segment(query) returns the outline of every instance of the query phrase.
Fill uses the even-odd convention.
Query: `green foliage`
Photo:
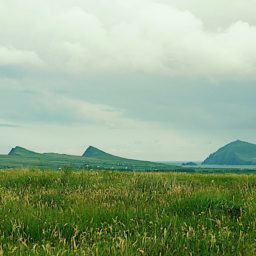
[[[66,171],[56,172],[17,170],[0,172],[0,254],[7,255],[233,255],[256,255],[255,235],[256,215],[256,176],[250,175],[214,175],[159,173],[126,173],[101,171],[97,172],[73,172],[68,166]]]
[[[61,168],[61,169],[64,175],[70,175],[72,172],[72,167],[68,165],[66,165]]]

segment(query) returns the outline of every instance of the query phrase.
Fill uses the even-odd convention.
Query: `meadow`
[[[71,172],[71,170],[55,172],[24,170],[0,171],[0,255],[153,255],[233,255],[256,255],[256,176],[252,175],[220,174],[146,173],[95,171]]]

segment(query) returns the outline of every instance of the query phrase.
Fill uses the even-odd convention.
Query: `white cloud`
[[[202,0],[189,0],[191,1],[183,0],[158,0],[162,3],[164,2],[169,4],[182,10],[188,10],[196,16],[203,20],[204,24],[210,29],[215,31],[219,28],[223,28],[228,27],[233,23],[239,20],[242,20],[248,23],[256,25],[256,18],[255,14],[254,9],[256,2],[255,0],[238,0],[234,1],[226,0],[219,1],[213,0],[207,0],[207,2]]]
[[[68,98],[63,97],[57,100],[57,104],[66,111],[70,113],[73,117],[81,122],[85,122],[102,125],[109,127],[120,129],[124,127],[129,128],[136,126],[137,122],[124,116],[124,114],[119,110],[117,110],[107,105],[92,103],[80,100],[76,100]]]
[[[17,65],[27,66],[31,67],[35,66],[39,67],[43,65],[43,63],[42,61],[35,52],[28,50],[22,50],[16,49],[12,47],[5,47],[0,45],[0,66]]]
[[[193,5],[175,1],[137,0],[130,1],[114,0],[107,1],[103,0],[96,4],[91,1],[59,1],[53,2],[48,0],[35,2],[27,0],[21,6],[17,0],[10,3],[0,3],[0,29],[3,31],[0,44],[9,46],[6,48],[0,48],[0,55],[4,56],[1,61],[5,64],[12,63],[22,65],[26,63],[40,63],[39,58],[43,59],[50,71],[67,72],[73,74],[79,74],[115,72],[121,73],[126,72],[140,72],[184,76],[198,75],[211,76],[234,76],[238,77],[249,76],[255,77],[255,64],[256,26],[248,21],[240,21],[243,17],[236,16],[232,17],[232,22],[227,25],[219,26],[219,30],[208,30],[206,18],[201,14],[203,6],[207,9],[206,13],[210,13],[207,3],[195,0]],[[253,4],[249,2],[246,10],[250,10]],[[10,12],[14,13],[13,19],[8,18]],[[216,6],[221,4],[214,5],[211,1],[211,6]],[[226,1],[223,6],[227,5]]]
[[[153,122],[142,121],[138,119],[128,117],[122,109],[117,109],[105,104],[93,103],[88,101],[70,98],[71,97],[59,96],[57,94],[45,93],[41,93],[40,98],[37,102],[44,111],[48,113],[56,113],[56,120],[59,113],[64,113],[65,119],[70,125],[84,125],[91,126],[98,125],[110,129],[118,130],[127,129],[134,130],[139,129],[143,129],[149,126],[157,128],[159,125]]]

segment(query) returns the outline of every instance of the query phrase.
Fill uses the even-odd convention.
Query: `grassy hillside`
[[[91,146],[89,146],[86,150],[83,155],[85,157],[91,157],[101,159],[105,159],[117,161],[124,160],[129,160],[127,159],[110,154],[103,151],[95,147]]]
[[[203,163],[204,164],[217,164],[236,165],[251,165],[256,164],[256,145],[251,143],[246,142],[237,140],[226,145],[218,150],[214,153],[209,156]]]
[[[14,147],[8,155],[0,155],[0,169],[21,168],[30,168],[55,170],[61,168],[69,166],[74,169],[89,170],[93,169],[94,170],[98,169],[113,170],[136,171],[170,171],[180,168],[173,165],[162,164],[146,161],[133,160],[115,156],[106,153],[98,149],[91,147],[88,148],[83,156],[75,156],[62,154],[52,153],[45,153],[41,154],[36,152],[31,151],[21,147]]]
[[[255,235],[256,215],[256,176],[238,175],[198,175],[159,173],[81,172],[72,173],[66,172],[37,172],[20,170],[16,171],[0,171],[0,253],[4,255],[120,255],[175,255],[179,256],[186,255],[256,255]]]
[[[40,154],[33,151],[28,150],[24,148],[17,146],[14,148],[12,148],[8,155],[11,156],[15,156],[30,157],[36,157],[40,155]]]

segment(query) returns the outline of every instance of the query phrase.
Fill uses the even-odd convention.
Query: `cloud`
[[[9,119],[4,119],[0,117],[0,129],[3,128],[17,128],[21,127],[20,125],[14,122],[10,121],[7,120]],[[1,116],[1,112],[0,114]]]
[[[195,81],[189,86],[183,86],[179,84],[169,87],[169,79],[166,83],[147,77],[147,79],[132,83],[132,86],[120,87],[117,82],[116,87],[106,87],[100,85],[90,90],[90,82],[88,87],[75,88],[70,85],[70,90],[64,93],[63,92],[47,90],[43,87],[32,90],[21,90],[22,86],[1,87],[0,102],[0,124],[20,124],[18,128],[1,127],[2,138],[0,148],[1,152],[7,152],[12,147],[18,144],[42,152],[53,151],[74,154],[81,154],[88,145],[94,145],[112,153],[127,157],[154,160],[199,160],[204,158],[211,152],[228,142],[239,138],[253,142],[255,131],[255,87],[253,82],[246,85],[243,81],[235,86],[227,84],[216,86],[205,85],[204,81]],[[159,87],[152,87],[146,81],[150,81]],[[132,81],[138,81],[134,77]]]
[[[20,65],[24,67],[29,66],[29,67],[33,67],[35,66],[39,67],[43,65],[42,61],[35,52],[28,50],[21,50],[11,47],[0,46],[0,67],[1,69],[1,66],[15,66]]]
[[[255,52],[256,36],[256,26],[238,18],[228,25],[221,27],[216,31],[208,30],[206,20],[195,14],[191,5],[180,4],[176,1],[133,0],[126,3],[122,1],[112,0],[107,2],[102,0],[98,6],[90,1],[66,1],[53,3],[49,0],[39,1],[36,6],[32,1],[26,0],[27,4],[20,6],[17,1],[12,0],[13,5],[0,2],[1,30],[3,31],[0,53],[2,64],[37,65],[44,61],[46,71],[68,73],[72,75],[83,75],[91,73],[125,73],[138,72],[176,76],[230,76],[241,77],[248,76],[255,77],[256,56]],[[12,21],[5,15],[12,10],[15,15]],[[18,31],[29,31],[27,36],[21,36]],[[8,26],[8,33],[5,31]]]
[[[207,3],[202,0],[189,0],[191,1],[183,0],[159,0],[159,2],[166,3],[182,10],[188,10],[203,21],[206,27],[211,30],[216,31],[220,28],[225,28],[230,26],[230,24],[234,23],[239,20],[242,20],[250,24],[256,25],[256,19],[253,8],[255,4],[255,0],[237,0],[232,2],[231,4],[230,0],[222,0],[221,2],[217,2],[214,0],[208,0]]]
[[[0,123],[0,129],[2,127],[15,128],[20,127],[18,125],[5,123]]]
[[[158,125],[156,122],[144,121],[138,119],[134,117],[133,118],[126,115],[124,110],[119,108],[117,109],[109,105],[105,104],[93,103],[89,101],[77,99],[65,96],[58,95],[49,93],[42,93],[38,102],[40,104],[40,108],[49,115],[54,115],[57,122],[59,121],[58,117],[60,113],[64,113],[63,119],[64,123],[68,123],[71,125],[82,125],[93,126],[98,125],[105,128],[110,129],[132,129],[130,130],[142,129],[148,126],[157,127]]]
[[[130,129],[134,129],[147,126],[150,122],[142,121],[135,117],[129,117],[121,107],[115,107],[110,105],[112,104],[94,102],[88,98],[86,99],[81,99],[67,95],[46,90],[44,88],[32,91],[15,87],[11,88],[2,87],[2,92],[0,104],[0,118],[5,119],[1,123],[5,124],[13,122],[18,122],[25,125],[26,123],[31,124],[73,125],[88,125],[86,126],[98,125],[106,128],[115,129],[121,129],[125,128]]]

